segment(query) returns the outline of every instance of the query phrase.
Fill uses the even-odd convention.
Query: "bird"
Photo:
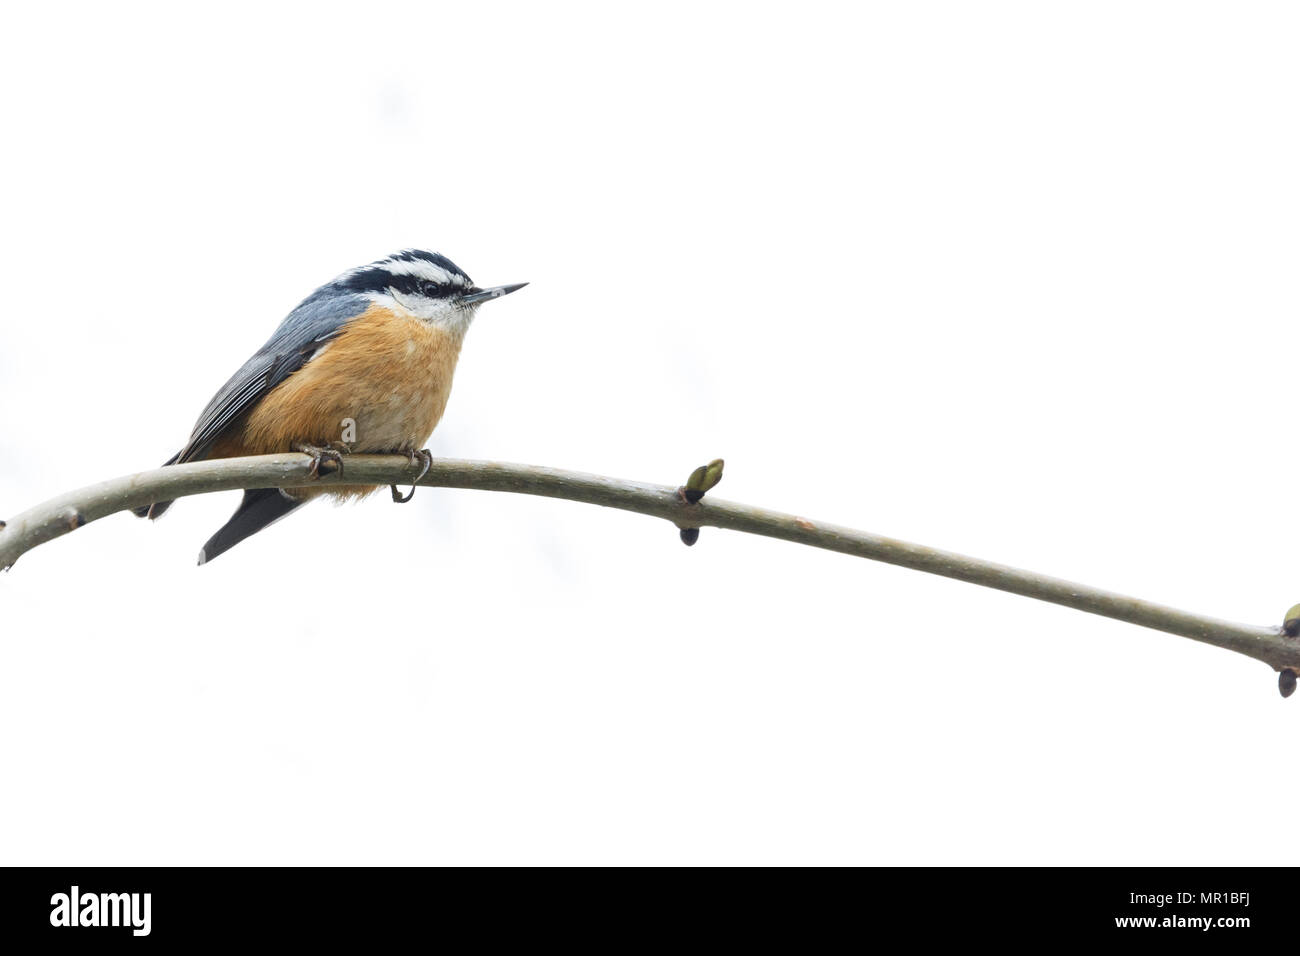
[[[187,443],[163,467],[194,461],[297,451],[313,456],[309,477],[319,477],[327,461],[331,471],[343,472],[343,456],[350,453],[399,453],[423,465],[422,478],[433,460],[425,445],[444,413],[463,339],[480,305],[522,289],[528,282],[479,289],[463,270],[442,254],[410,248],[345,272],[317,289],[288,314],[268,340],[220,388],[200,414]],[[381,486],[335,484],[290,489],[268,488],[246,490],[236,511],[200,550],[198,564],[204,564],[323,493],[343,500],[363,498]],[[133,510],[137,516],[157,520],[174,502],[160,501]],[[392,485],[393,501],[409,501],[415,486],[405,497]]]

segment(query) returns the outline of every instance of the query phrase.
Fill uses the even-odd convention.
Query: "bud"
[[[704,491],[710,490],[718,484],[722,478],[724,463],[723,459],[715,459],[706,466],[706,470],[702,487]]]
[[[1297,676],[1295,671],[1289,667],[1280,672],[1278,681],[1279,691],[1283,698],[1287,698],[1295,691],[1297,684]]]
[[[687,503],[694,504],[701,500],[705,493],[718,484],[722,477],[723,459],[715,459],[707,465],[700,466],[693,471],[680,491],[681,495]]]
[[[1300,636],[1300,603],[1288,609],[1284,617],[1283,632],[1289,637],[1295,637]]]
[[[703,486],[707,466],[700,466],[694,470],[688,478],[686,483],[679,491],[683,499],[690,504],[697,503],[703,496],[705,492]]]

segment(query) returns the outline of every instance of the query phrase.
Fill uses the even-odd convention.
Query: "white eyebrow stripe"
[[[421,260],[411,262],[387,260],[380,263],[380,268],[394,275],[409,275],[424,278],[442,284],[463,284],[463,279],[459,276],[454,276],[438,266]]]

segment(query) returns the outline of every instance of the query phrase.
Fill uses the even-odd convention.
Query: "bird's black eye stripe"
[[[440,283],[415,276],[403,275],[390,275],[387,282],[387,287],[407,295],[417,295],[429,298],[440,299],[452,297],[461,290],[452,283]]]

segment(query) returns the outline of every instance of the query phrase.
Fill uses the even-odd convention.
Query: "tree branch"
[[[538,466],[436,458],[419,485],[531,494],[610,507],[665,519],[682,528],[716,527],[771,537],[918,570],[1053,603],[1201,641],[1260,660],[1280,671],[1300,671],[1300,640],[1287,636],[1281,627],[1260,627],[1219,620],[1027,571],[822,522],[713,498],[689,504],[678,489]],[[151,502],[232,489],[313,485],[318,481],[308,478],[310,458],[297,453],[190,463],[129,475],[92,485],[48,501],[12,518],[0,532],[0,568],[9,568],[24,552],[102,517]],[[420,468],[401,456],[350,455],[346,457],[345,476],[327,475],[317,480],[324,484],[407,484],[414,480]]]

